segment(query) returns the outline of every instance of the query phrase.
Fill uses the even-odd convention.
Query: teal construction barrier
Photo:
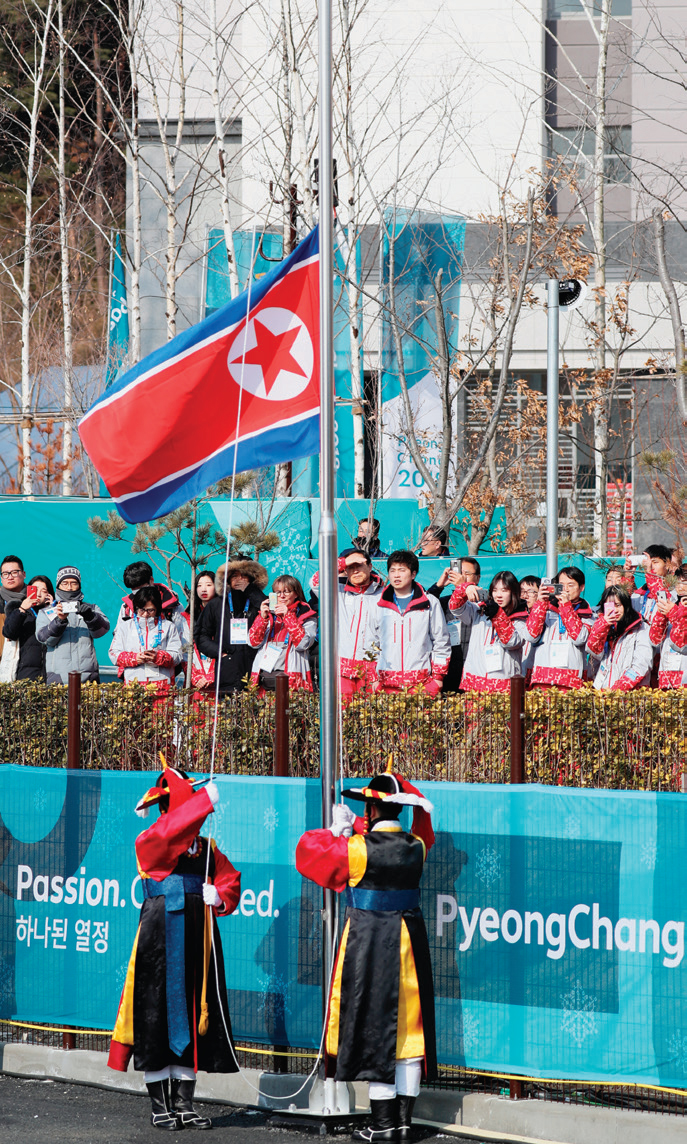
[[[436,839],[422,879],[421,902],[428,929],[435,986],[439,1061],[447,1065],[549,1078],[687,1088],[687,963],[685,956],[687,881],[675,873],[684,866],[687,843],[687,800],[681,794],[424,782],[420,789],[433,801]],[[142,825],[132,808],[151,781],[150,774],[61,770],[0,766],[0,815],[4,839],[0,877],[0,1018],[108,1030],[113,1025],[142,901],[133,844]],[[219,775],[220,803],[206,825],[242,876],[242,894],[236,913],[220,920],[232,1021],[237,1039],[314,1050],[320,1043],[322,1011],[321,890],[298,876],[293,860],[300,833],[320,825],[320,780]]]

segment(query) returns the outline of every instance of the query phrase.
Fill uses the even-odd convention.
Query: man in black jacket
[[[245,688],[257,650],[251,647],[248,641],[248,633],[259,612],[262,601],[267,598],[262,590],[267,585],[268,575],[266,569],[253,559],[237,558],[217,570],[215,579],[216,595],[203,609],[196,624],[195,641],[201,653],[215,660],[215,672],[220,661],[220,693],[240,691]],[[223,606],[225,610],[221,657],[219,647]]]

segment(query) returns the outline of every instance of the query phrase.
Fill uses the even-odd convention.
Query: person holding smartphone
[[[635,590],[632,594],[632,604],[635,610],[639,613],[646,624],[650,625],[655,612],[658,598],[658,593],[666,591],[665,577],[671,573],[671,549],[661,544],[648,545],[642,554],[641,565],[635,557],[629,556],[626,561],[626,569],[635,567],[640,571],[644,572],[646,582],[644,587]]]
[[[510,570],[503,570],[495,575],[491,582],[487,602],[481,603],[478,588],[473,584],[458,584],[452,595],[448,606],[451,614],[470,630],[469,642],[462,680],[462,690],[467,691],[497,692],[509,690],[510,678],[522,675],[522,652],[529,639],[526,625],[527,612],[521,600],[519,582]]]
[[[6,603],[3,633],[5,640],[18,644],[18,653],[14,680],[46,681],[46,647],[36,639],[36,624],[39,611],[51,603],[54,595],[53,585],[47,576],[38,575],[32,578],[26,588],[26,595],[22,601],[10,601]]]
[[[533,650],[531,685],[535,687],[557,687],[572,689],[581,687],[584,679],[585,649],[588,635],[594,621],[592,609],[582,597],[585,581],[584,573],[578,567],[570,566],[559,571],[554,583],[544,580],[539,587],[536,600],[530,609],[526,627],[532,640]]]
[[[596,689],[627,691],[649,685],[653,658],[653,650],[649,637],[649,629],[633,606],[628,592],[621,586],[611,586],[604,591],[601,601],[602,611],[591,628],[587,641],[587,649],[596,668],[594,683]]]
[[[244,690],[255,658],[255,649],[249,644],[248,633],[259,614],[261,605],[265,598],[264,589],[268,580],[268,573],[262,565],[248,557],[238,556],[225,565],[219,566],[214,583],[215,594],[204,606],[196,623],[196,643],[200,655],[210,663],[212,680],[209,694],[214,695],[215,669],[218,658],[220,664],[219,689],[221,695]],[[197,677],[192,677],[194,686],[198,686]],[[220,630],[222,637],[222,647],[220,655]],[[222,626],[222,610],[224,610],[224,622]]]
[[[288,574],[275,578],[269,599],[262,602],[259,615],[251,626],[248,637],[251,646],[258,649],[252,668],[251,681],[258,686],[260,695],[276,689],[276,675],[287,674],[291,690],[301,689],[312,692],[313,688],[308,651],[317,638],[317,614],[306,601],[302,585],[298,579]]]
[[[109,651],[109,657],[126,683],[138,683],[157,682],[159,691],[166,691],[173,685],[176,666],[182,661],[183,651],[180,636],[173,622],[164,618],[161,593],[154,585],[139,589],[132,597],[134,614],[130,623],[118,624]]]
[[[658,686],[662,689],[675,689],[687,686],[687,565],[682,565],[674,572],[677,580],[675,601],[666,593],[659,592],[656,607],[649,631],[649,637],[653,647],[659,653],[658,678]]]
[[[85,601],[81,585],[81,574],[76,566],[65,566],[58,570],[56,581],[56,600],[39,611],[36,624],[36,637],[39,642],[46,645],[46,682],[67,685],[70,671],[80,671],[82,682],[99,681],[98,664],[93,641],[109,632],[110,622],[98,606]]]

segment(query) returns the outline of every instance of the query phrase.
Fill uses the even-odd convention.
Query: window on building
[[[554,160],[561,160],[581,173],[582,170],[590,171],[595,145],[595,138],[592,129],[577,127],[548,128],[549,146],[549,157]],[[606,132],[605,163],[605,178],[608,183],[620,184],[629,183],[630,179],[632,142],[630,126],[608,126]]]
[[[548,0],[547,7],[547,16],[549,20],[556,20],[569,17],[586,16],[581,0]],[[619,18],[632,16],[632,0],[613,0],[612,7],[612,16]],[[598,17],[601,13],[601,5],[600,0],[592,0],[594,15]]]

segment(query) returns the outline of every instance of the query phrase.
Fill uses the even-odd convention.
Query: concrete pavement
[[[147,1097],[59,1081],[26,1079],[0,1074],[0,1138],[3,1144],[159,1144],[166,1138],[172,1141],[179,1139],[178,1133],[163,1134],[149,1124],[150,1107]],[[230,1144],[312,1144],[321,1138],[315,1133],[270,1127],[263,1112],[208,1103],[201,1106],[205,1114],[213,1117],[214,1135],[202,1139]],[[417,1134],[429,1143],[438,1138],[429,1128]],[[336,1137],[345,1142],[348,1136]]]

